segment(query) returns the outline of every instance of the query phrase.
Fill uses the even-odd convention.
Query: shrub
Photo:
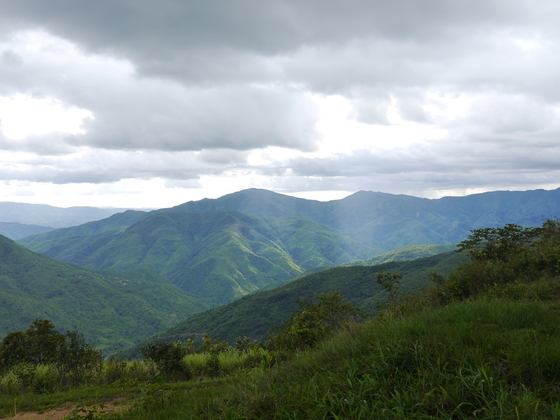
[[[183,359],[188,352],[188,348],[183,345],[182,343],[177,341],[177,342],[168,343],[160,342],[152,342],[145,345],[140,348],[141,354],[148,360],[153,361],[161,372],[167,375],[173,376],[190,377],[190,373],[182,362]]]
[[[334,332],[350,325],[367,317],[361,310],[349,302],[339,292],[333,291],[325,294],[321,294],[298,301],[299,307],[284,323],[274,328],[268,333],[266,346],[271,349],[281,351],[285,350],[290,351],[303,350],[311,347],[328,337]]]
[[[0,393],[8,395],[17,395],[20,391],[23,385],[23,380],[14,373],[10,369],[0,380]]]

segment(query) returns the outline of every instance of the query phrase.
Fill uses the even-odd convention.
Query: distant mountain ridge
[[[46,233],[54,230],[55,228],[37,225],[33,225],[25,224],[14,222],[0,222],[0,234],[9,238],[15,240],[21,239],[29,236]]]
[[[560,189],[551,191],[499,192],[435,199],[361,191],[340,200],[325,202],[296,198],[265,190],[249,189],[217,198],[190,202],[174,207],[147,212],[127,211],[102,220],[26,238],[18,241],[31,249],[62,260],[95,268],[123,270],[145,267],[165,276],[184,289],[220,304],[277,283],[281,283],[317,266],[334,266],[354,260],[365,260],[401,247],[429,244],[453,244],[465,239],[472,229],[515,223],[523,225],[540,225],[544,219],[560,216]]]
[[[127,210],[120,208],[100,208],[84,206],[77,206],[65,208],[41,204],[34,204],[11,202],[0,202],[0,222],[15,222],[25,224],[37,225],[58,228],[79,225],[91,221],[106,218],[116,213]]]
[[[445,197],[438,199],[430,199],[368,191],[360,191],[343,199],[324,202],[302,199],[283,195],[266,190],[250,189],[227,195],[217,199],[207,199],[189,202],[169,209],[157,210],[161,212],[200,212],[214,210],[231,210],[253,215],[283,217],[302,217],[311,219],[377,248],[384,252],[410,245],[437,244],[452,244],[464,239],[473,228],[502,226],[507,223],[538,226],[547,218],[560,216],[560,188],[555,190],[511,191],[498,191],[459,197]]]

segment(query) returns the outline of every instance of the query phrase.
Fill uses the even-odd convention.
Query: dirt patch
[[[66,415],[71,415],[73,410],[77,407],[74,406],[69,407],[60,407],[47,411],[41,413],[37,412],[18,413],[14,416],[7,418],[18,420],[63,420]],[[117,400],[115,401],[103,404],[103,411],[107,413],[112,412],[118,412],[129,407],[129,405],[125,403],[123,404],[122,400]],[[97,407],[98,411],[101,411],[100,404]],[[87,406],[86,409],[92,408],[94,406]]]

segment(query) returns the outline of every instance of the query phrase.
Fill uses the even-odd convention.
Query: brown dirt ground
[[[60,407],[47,411],[41,413],[35,412],[19,413],[14,416],[8,418],[8,419],[23,420],[63,420],[65,416],[70,415],[75,408],[75,406],[70,407]],[[122,401],[116,401],[103,404],[104,406],[103,410],[106,412],[117,412],[124,409],[128,407],[125,403],[123,406]],[[98,407],[99,410],[99,404]]]

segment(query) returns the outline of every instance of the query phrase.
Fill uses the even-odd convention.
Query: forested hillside
[[[185,292],[170,284],[153,283],[135,276],[108,276],[90,272],[30,251],[0,235],[0,337],[11,331],[25,328],[34,320],[40,318],[50,318],[62,331],[78,329],[94,345],[107,353],[130,345],[178,322],[191,315],[209,307],[208,303]]]
[[[250,337],[254,339],[261,339],[270,328],[283,322],[297,306],[297,299],[315,294],[338,291],[353,304],[370,313],[379,311],[378,304],[386,301],[387,295],[382,286],[376,282],[378,273],[383,272],[399,273],[402,277],[399,290],[404,293],[409,293],[429,284],[429,274],[434,272],[446,277],[456,266],[466,261],[465,255],[453,252],[449,252],[430,257],[403,262],[391,262],[374,266],[338,267],[305,276],[280,287],[246,296],[231,303],[195,315],[156,336],[158,340],[172,340],[199,337],[205,333],[218,340],[225,340],[233,344],[236,338]]]
[[[233,210],[248,214],[281,217],[305,217],[330,227],[342,233],[380,249],[384,252],[410,245],[433,244],[454,244],[465,238],[473,228],[498,226],[511,223],[527,226],[538,226],[548,218],[553,218],[560,213],[560,190],[508,191],[491,192],[460,197],[446,197],[439,199],[427,199],[410,196],[367,191],[360,191],[343,199],[324,202],[295,198],[265,190],[251,189],[224,196],[220,198],[189,202],[173,208],[159,211],[177,211],[200,212],[214,210]]]
[[[55,258],[92,268],[127,270],[139,267],[148,268],[164,276],[182,289],[217,303],[224,303],[279,281],[296,277],[308,269],[318,266],[334,266],[345,262],[370,256],[377,252],[367,245],[343,236],[322,225],[307,219],[285,219],[256,217],[234,212],[214,211],[201,213],[156,213],[121,231],[108,231],[94,235],[65,237],[44,242],[27,243],[29,247]]]

